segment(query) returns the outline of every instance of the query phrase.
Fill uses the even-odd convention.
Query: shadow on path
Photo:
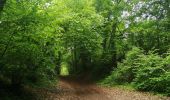
[[[147,93],[143,93],[135,91],[133,91],[117,88],[116,87],[112,88],[100,87],[93,83],[82,78],[78,79],[76,79],[69,77],[60,77],[60,79],[59,83],[57,87],[49,90],[47,94],[48,94],[46,100],[170,100],[170,98],[155,96],[151,94]]]

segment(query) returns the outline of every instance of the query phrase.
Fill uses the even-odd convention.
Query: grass
[[[112,84],[108,84],[106,82],[106,84],[102,82],[104,81],[100,81],[96,83],[98,84],[98,85],[106,87],[111,87],[109,88],[114,87],[120,88],[124,90],[129,90],[134,91],[135,89],[132,84],[114,84],[114,83]]]

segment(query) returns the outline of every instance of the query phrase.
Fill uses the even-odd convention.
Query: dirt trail
[[[61,80],[60,78],[59,86],[55,89],[50,89],[47,94],[48,94],[46,100],[170,100],[170,98],[155,96],[148,93],[143,93],[134,91],[126,90],[118,88],[113,88],[99,87],[94,84],[90,83],[85,83],[80,81],[76,81],[63,78]]]

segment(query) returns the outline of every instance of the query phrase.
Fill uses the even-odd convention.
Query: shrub
[[[169,62],[169,56],[165,57],[167,58],[162,58],[159,56],[155,54],[151,54],[147,55],[143,56],[145,57],[140,58],[142,63],[144,64],[140,64],[140,68],[139,66],[137,73],[136,71],[136,77],[134,81],[134,83],[135,87],[139,90],[152,91],[166,93],[168,93],[170,86],[170,71],[168,67],[170,63]]]
[[[39,46],[36,45],[31,43],[18,43],[16,47],[11,48],[5,55],[3,59],[3,64],[2,68],[1,73],[5,78],[10,80],[12,85],[31,84],[35,84],[38,82],[46,81],[50,81],[51,79],[55,79],[54,77],[55,75],[54,70],[55,66],[53,62],[51,62],[51,58],[42,51]]]
[[[143,53],[143,51],[136,47],[134,47],[133,49],[126,54],[126,58],[125,61],[124,59],[122,63],[118,63],[118,68],[114,70],[110,76],[106,78],[105,82],[111,84],[114,82],[114,83],[119,84],[129,83],[132,82],[135,77],[136,72],[138,65],[139,59],[138,59],[140,55],[143,55],[142,51]]]
[[[103,82],[105,84],[110,84],[108,85],[117,84],[121,84],[132,83],[134,87],[138,90],[147,91],[151,91],[156,92],[165,93],[169,95],[170,91],[170,55],[167,53],[166,57],[162,57],[159,55],[152,52],[150,52],[147,54],[143,54],[143,51],[136,47],[134,48],[126,54],[126,58],[123,62],[118,64],[118,68],[113,71],[111,75],[106,78]]]

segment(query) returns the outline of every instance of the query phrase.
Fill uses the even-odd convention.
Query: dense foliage
[[[104,82],[106,84],[125,84],[130,83],[134,85],[136,89],[140,90],[151,91],[166,93],[169,93],[170,84],[169,83],[170,68],[169,67],[169,55],[168,53],[162,57],[157,54],[150,52],[147,54],[143,54],[142,50],[141,50],[138,48],[133,48],[132,51],[127,52],[126,59],[122,61],[124,62],[118,64],[118,68],[112,72],[112,75],[107,78],[106,79]]]
[[[55,37],[55,33],[54,35],[50,35],[51,33],[49,29],[47,29],[51,27],[46,27],[51,24],[46,22],[50,19],[46,19],[49,17],[44,14],[47,12],[40,12],[39,9],[42,9],[41,5],[37,5],[35,1],[22,1],[18,2],[14,0],[8,0],[5,7],[4,11],[3,11],[1,16],[0,31],[0,46],[1,50],[0,52],[1,56],[0,60],[1,70],[0,70],[2,78],[9,79],[13,85],[18,85],[30,83],[34,83],[34,84],[41,81],[46,81],[55,78],[55,71],[54,73],[55,65],[55,60],[57,56],[55,52],[56,45],[55,40],[51,39]]]
[[[107,77],[104,82],[108,84],[134,84],[135,88],[139,90],[152,91],[166,93],[170,93],[170,57],[169,53],[170,45],[170,0],[1,0],[0,3],[0,79],[14,86],[29,85],[48,85],[54,82],[61,71],[63,67],[67,69],[69,74],[73,76],[80,76],[98,79]]]

